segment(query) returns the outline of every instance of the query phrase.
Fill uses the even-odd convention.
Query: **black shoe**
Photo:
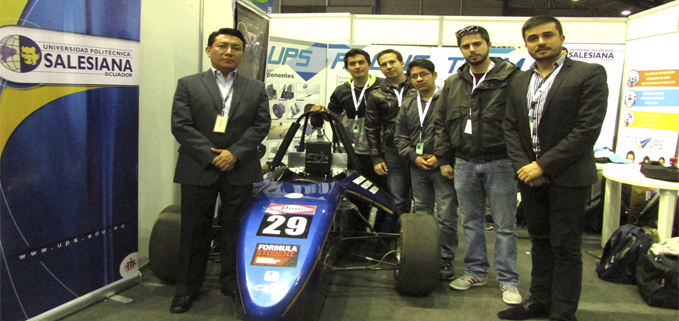
[[[451,258],[441,258],[440,263],[439,278],[442,280],[450,280],[454,279],[455,274],[454,270],[453,261]]]
[[[196,296],[195,295],[191,296],[182,296],[176,295],[173,299],[171,305],[170,312],[173,313],[183,313],[187,311],[191,308]]]
[[[500,312],[496,315],[499,319],[508,320],[524,320],[536,318],[542,318],[549,317],[550,313],[549,307],[534,301],[535,300],[528,299],[524,300],[521,304]]]

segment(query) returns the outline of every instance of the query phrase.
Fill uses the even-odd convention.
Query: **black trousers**
[[[181,226],[179,272],[177,283],[177,295],[185,296],[198,294],[204,280],[212,238],[216,235],[212,229],[217,198],[221,199],[220,217],[221,221],[221,232],[216,240],[220,246],[221,265],[220,281],[223,293],[235,292],[236,272],[236,255],[239,227],[243,209],[252,196],[252,185],[231,185],[223,174],[215,184],[209,186],[181,185]]]
[[[551,307],[550,317],[554,320],[576,320],[575,313],[577,309],[581,292],[582,270],[581,240],[584,222],[584,209],[590,194],[591,187],[569,187],[550,185],[533,188],[519,182],[519,188],[522,198],[523,209],[532,244],[532,266],[530,292],[531,298],[539,303]]]

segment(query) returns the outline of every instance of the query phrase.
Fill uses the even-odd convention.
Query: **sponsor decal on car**
[[[308,205],[286,204],[270,204],[265,212],[269,214],[294,214],[313,215],[315,214],[317,206]]]
[[[265,266],[292,267],[296,267],[300,249],[300,245],[292,245],[272,244],[258,243],[250,265]]]

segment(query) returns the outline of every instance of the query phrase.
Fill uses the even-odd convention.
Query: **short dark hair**
[[[410,72],[413,67],[418,67],[426,69],[432,73],[436,72],[435,71],[435,67],[434,63],[427,59],[418,58],[420,59],[415,59],[410,62],[407,67],[407,74],[409,77],[410,73]]]
[[[365,51],[361,49],[357,48],[353,48],[346,52],[346,53],[343,59],[344,63],[344,69],[347,69],[348,59],[350,57],[352,57],[360,54],[364,56],[368,64],[371,65],[370,55]]]
[[[403,62],[403,58],[401,53],[399,51],[392,49],[386,49],[381,51],[376,55],[377,57],[377,61],[379,66],[379,60],[381,57],[382,56],[386,54],[392,53],[396,55],[399,62]]]
[[[476,34],[479,34],[482,39],[486,41],[487,44],[490,44],[490,39],[488,31],[484,28],[483,27],[474,25],[470,25],[470,26],[465,27],[455,32],[458,47],[460,46],[461,42],[461,40],[464,36]]]
[[[548,15],[538,15],[530,18],[525,22],[522,28],[522,38],[525,42],[525,32],[528,30],[544,24],[554,22],[556,26],[557,32],[558,30],[560,36],[564,35],[563,34],[562,27],[560,21],[556,18],[552,16]]]
[[[208,38],[207,45],[208,47],[212,47],[213,44],[217,36],[221,34],[229,35],[234,36],[238,38],[242,41],[244,47],[245,45],[246,47],[246,42],[244,37],[243,35],[239,30],[230,28],[222,28],[218,30],[211,33]]]

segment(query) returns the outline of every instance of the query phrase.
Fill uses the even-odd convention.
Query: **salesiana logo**
[[[138,85],[139,47],[139,41],[90,35],[16,26],[0,26],[0,78],[10,83],[25,84],[63,84],[86,85]]]
[[[0,64],[8,70],[19,73],[24,73],[32,71],[38,67],[42,59],[42,53],[39,46],[31,39],[27,37],[19,35],[11,35],[3,38],[0,42]]]

